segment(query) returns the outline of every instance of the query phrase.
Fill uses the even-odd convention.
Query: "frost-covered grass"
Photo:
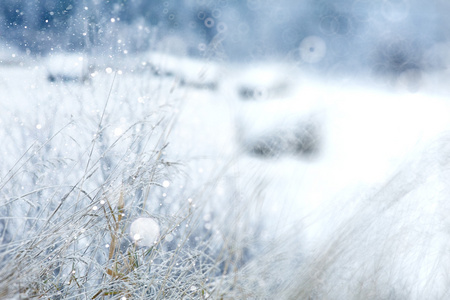
[[[195,118],[200,109],[189,116],[180,115],[184,105],[194,97],[205,98],[208,91],[191,92],[173,76],[156,76],[153,69],[142,68],[132,73],[99,68],[89,84],[47,81],[47,68],[39,62],[26,68],[2,67],[1,142],[0,271],[0,296],[4,299],[14,297],[123,299],[127,298],[178,299],[235,298],[247,293],[246,287],[238,288],[242,279],[237,267],[244,262],[249,242],[247,233],[240,233],[240,226],[246,226],[245,220],[238,221],[237,192],[230,191],[217,197],[216,190],[227,171],[227,164],[197,150],[196,136],[202,134],[177,125],[180,118]],[[131,224],[139,218],[156,225],[155,244],[149,243],[146,236],[140,237],[130,231]],[[223,203],[219,212],[212,203]],[[147,235],[148,227],[136,234]],[[152,226],[145,222],[138,227]]]
[[[257,66],[242,73],[242,66],[229,66],[153,54],[112,64],[97,61],[89,80],[47,80],[49,72],[59,72],[51,60],[30,62],[21,66],[10,65],[0,67],[1,108],[0,114],[0,298],[115,299],[362,299],[380,298],[433,299],[445,297],[448,289],[448,203],[448,135],[450,106],[445,98],[425,92],[412,94],[400,86],[387,91],[370,84],[363,87],[352,81],[314,80],[280,64]],[[79,70],[69,74],[72,79],[77,76]]]

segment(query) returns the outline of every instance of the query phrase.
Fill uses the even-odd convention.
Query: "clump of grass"
[[[208,182],[197,183],[195,178],[190,178],[184,162],[171,161],[168,153],[171,129],[175,121],[171,105],[176,105],[176,99],[157,99],[145,108],[133,109],[131,102],[121,99],[121,89],[129,90],[119,77],[105,89],[96,90],[89,86],[83,87],[84,92],[64,91],[64,87],[56,87],[62,98],[80,105],[74,109],[80,112],[78,118],[72,116],[63,127],[60,120],[66,120],[68,113],[55,110],[55,116],[46,121],[50,123],[45,135],[31,126],[12,129],[14,136],[23,138],[15,140],[15,153],[25,145],[32,143],[18,159],[5,161],[4,167],[9,165],[8,170],[1,170],[0,190],[2,195],[0,206],[0,298],[12,297],[54,299],[88,298],[93,299],[211,299],[240,298],[255,292],[244,283],[251,278],[241,269],[246,259],[245,255],[250,243],[239,230],[243,218],[234,200],[237,193],[232,191],[223,196],[223,215],[216,213],[214,187],[224,178],[224,169],[208,175]],[[141,247],[129,237],[129,225],[138,217],[149,217],[157,221],[161,229],[160,238],[151,247]],[[127,103],[130,112],[139,111],[133,122],[119,132],[111,130],[124,108],[117,108],[119,101]],[[82,110],[87,92],[107,101],[97,103],[97,113],[93,115]],[[161,195],[163,191],[171,192],[172,201],[167,201]],[[169,189],[161,184],[165,179],[174,182]],[[151,90],[139,91],[151,98]],[[164,94],[159,84],[157,93]]]

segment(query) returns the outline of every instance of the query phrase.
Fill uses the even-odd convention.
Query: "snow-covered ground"
[[[243,245],[250,253],[242,259],[246,272],[258,272],[258,256],[273,259],[274,268],[266,271],[281,280],[275,284],[262,282],[263,292],[282,293],[282,297],[304,299],[312,297],[338,299],[385,297],[420,299],[434,299],[445,296],[449,280],[444,275],[449,266],[448,222],[445,217],[448,208],[448,137],[450,108],[445,89],[436,92],[436,74],[424,74],[420,88],[414,93],[400,80],[394,85],[385,86],[376,80],[315,78],[287,65],[272,63],[238,66],[199,61],[159,54],[149,54],[127,66],[103,65],[91,70],[89,81],[48,80],[49,73],[76,76],[84,59],[67,59],[77,65],[69,71],[63,57],[30,63],[24,66],[0,66],[1,108],[0,113],[1,193],[11,217],[20,219],[14,226],[22,225],[26,217],[49,218],[58,201],[77,180],[84,182],[77,199],[84,193],[91,196],[79,205],[95,210],[107,204],[94,201],[101,192],[113,198],[129,184],[130,194],[125,207],[131,220],[150,216],[157,221],[162,239],[167,237],[167,245],[176,245],[177,231],[171,226],[181,217],[177,213],[185,207],[199,212],[199,231],[211,232],[214,241],[220,240]],[[162,166],[178,166],[155,177],[142,171],[155,156]],[[30,209],[50,207],[49,213],[29,215],[29,210],[14,205],[18,200],[29,201]],[[13,233],[3,234],[4,245],[13,240],[26,241],[32,239],[23,232]],[[297,263],[283,265],[277,253],[291,256]],[[203,235],[198,232],[190,242],[198,244]],[[160,234],[152,231],[151,243]],[[5,233],[9,223],[0,223]],[[136,185],[130,183],[137,178],[142,182]],[[123,230],[130,232],[129,224]]]
[[[450,127],[450,104],[443,90],[437,89],[434,80],[439,74],[425,74],[415,93],[400,78],[396,84],[384,86],[376,81],[363,81],[315,80],[286,66],[269,65],[251,66],[246,71],[228,68],[217,92],[207,92],[205,96],[191,97],[182,113],[186,119],[180,118],[179,126],[185,132],[191,132],[190,139],[206,165],[209,158],[215,166],[221,159],[229,163],[229,174],[235,176],[242,201],[252,202],[254,206],[246,212],[246,217],[260,219],[264,228],[261,234],[263,240],[274,243],[289,233],[291,238],[298,241],[297,255],[303,257],[304,265],[289,284],[299,287],[289,294],[291,298],[306,298],[316,293],[330,299],[364,298],[368,295],[399,297],[405,295],[411,299],[434,298],[446,295],[446,253],[449,249],[444,211],[448,211],[447,199],[448,179],[448,131]],[[312,274],[318,276],[312,284]],[[373,283],[357,285],[369,280]],[[348,289],[338,288],[341,284]],[[293,230],[299,236],[292,236]]]

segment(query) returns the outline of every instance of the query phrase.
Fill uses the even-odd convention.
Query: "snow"
[[[312,82],[299,87],[291,98],[241,104],[243,108],[239,114],[241,140],[248,141],[255,137],[265,137],[270,138],[282,129],[292,130],[294,124],[314,121],[321,125],[317,133],[319,141],[318,155],[313,159],[278,148],[279,160],[243,161],[240,170],[248,170],[247,182],[256,181],[256,177],[263,177],[265,182],[270,183],[266,187],[269,212],[278,211],[286,225],[305,222],[307,239],[328,238],[324,232],[333,227],[334,222],[340,223],[339,219],[329,220],[324,217],[331,208],[343,205],[338,199],[352,198],[358,190],[368,191],[381,185],[406,165],[416,161],[429,146],[438,141],[450,126],[449,118],[450,108],[448,101],[444,98],[418,93],[384,91],[370,86],[363,88],[357,85],[344,88],[330,85],[325,86]],[[317,215],[310,225],[305,218],[311,214]],[[336,217],[345,219],[345,213],[341,214]],[[284,199],[281,206],[278,199]]]
[[[144,64],[152,69],[158,76],[174,77],[181,81],[183,84],[197,86],[213,87],[218,84],[218,81],[221,76],[221,68],[216,64],[212,62],[209,63],[206,61],[190,58],[186,56],[179,56],[175,55],[170,52],[148,52],[140,55],[141,59],[141,64]]]
[[[142,246],[151,247],[155,245],[159,238],[160,234],[160,228],[158,224],[155,219],[151,218],[138,218],[131,223],[130,230],[130,234],[131,238],[135,241],[137,245]]]
[[[446,100],[438,96],[431,96],[421,92],[415,94],[407,91],[390,91],[369,83],[340,85],[326,84],[308,78],[300,73],[292,73],[283,65],[268,64],[265,69],[263,65],[252,66],[247,70],[239,70],[239,75],[235,76],[233,67],[227,69],[220,82],[221,87],[216,91],[187,88],[187,95],[178,108],[177,125],[172,129],[169,153],[182,160],[191,161],[196,170],[212,170],[231,161],[239,171],[238,175],[245,184],[256,184],[260,179],[268,182],[266,189],[267,213],[277,212],[282,218],[270,218],[290,224],[298,223],[312,212],[325,206],[338,195],[363,187],[368,189],[380,184],[410,160],[414,160],[424,148],[438,138],[450,126],[447,117],[449,108]],[[317,157],[312,158],[288,149],[278,149],[274,160],[259,159],[246,152],[246,145],[254,140],[275,137],[310,123],[317,124]],[[150,61],[158,62],[158,67],[163,72],[172,72],[191,81],[199,80],[199,72],[204,67],[213,70],[226,69],[222,66],[160,54],[151,54]],[[281,92],[263,92],[267,97],[254,99],[250,101],[241,97],[239,90],[243,86],[255,87],[267,91],[275,91],[277,86],[284,86]],[[314,236],[331,225],[326,222],[306,236]],[[124,130],[118,127],[113,130],[116,136]],[[292,141],[286,136],[285,140],[287,148]],[[169,182],[164,181],[163,186],[167,189]],[[283,198],[283,205],[277,199]]]
[[[162,185],[164,188],[168,188],[170,186],[170,182],[168,180],[164,180],[166,181],[163,181]]]
[[[59,53],[57,54],[52,54],[46,58],[46,68],[48,73],[48,77],[50,81],[81,81],[85,78],[89,78],[88,71],[88,64],[86,56],[81,53],[67,54]]]
[[[445,299],[450,288],[449,196],[450,169],[449,32],[445,1],[368,0],[336,1],[177,1],[33,1],[3,1],[0,22],[0,124],[0,295],[6,299],[33,298],[159,298],[180,299],[215,298],[285,299]]]
[[[133,176],[150,165],[136,167],[131,163],[140,158],[131,142],[143,127],[134,126],[135,122],[145,119],[145,124],[164,124],[160,132],[146,131],[148,151],[141,157],[153,157],[158,145],[168,144],[160,154],[165,163],[179,164],[182,176],[170,172],[157,178],[141,178],[143,187],[152,186],[145,209],[156,218],[142,216],[140,209],[127,194],[126,210],[135,214],[126,221],[130,237],[138,246],[151,247],[162,238],[166,243],[176,243],[179,236],[168,223],[183,206],[193,211],[200,206],[203,211],[201,229],[224,237],[227,230],[253,235],[263,244],[270,245],[287,237],[297,243],[293,252],[303,257],[306,265],[319,258],[347,225],[356,236],[335,246],[349,254],[336,258],[337,269],[346,263],[352,253],[356,258],[347,266],[350,272],[365,266],[377,268],[366,261],[365,250],[372,256],[388,253],[380,259],[383,272],[393,271],[398,277],[385,279],[393,282],[400,277],[411,286],[432,277],[433,265],[441,262],[440,249],[447,249],[445,232],[448,188],[448,147],[446,143],[450,126],[450,105],[444,88],[436,94],[431,81],[440,74],[423,73],[423,83],[415,94],[400,83],[388,86],[376,81],[316,78],[283,63],[263,63],[246,66],[227,65],[150,52],[146,57],[159,72],[142,73],[127,71],[116,75],[112,72],[99,72],[87,85],[62,82],[47,82],[46,71],[75,77],[83,61],[76,55],[52,57],[27,67],[0,68],[0,84],[7,87],[0,115],[2,145],[1,178],[5,178],[15,166],[18,158],[34,140],[44,145],[57,128],[70,124],[60,139],[44,152],[51,159],[63,158],[75,163],[61,166],[57,174],[44,170],[34,171],[38,180],[22,178],[20,183],[37,185],[44,180],[67,187],[67,180],[78,180],[77,165],[85,165],[81,153],[88,153],[93,141],[106,147],[93,155],[93,160],[98,159],[102,174],[96,180],[104,183],[118,167],[103,157],[124,161],[122,182],[134,180]],[[97,130],[111,85],[112,97],[105,110],[103,134],[99,137]],[[413,277],[405,265],[411,260],[419,270]],[[91,206],[90,213],[100,213],[105,201]],[[354,272],[356,280],[363,280],[367,269]],[[334,273],[329,275],[332,282],[345,283]],[[204,82],[214,82],[215,88],[204,88]],[[348,294],[330,289],[344,299]],[[85,189],[96,190],[96,186],[86,183]],[[305,147],[306,137],[315,143]],[[417,285],[418,292],[428,287]],[[37,159],[32,166],[44,164]],[[185,223],[186,231],[194,226]],[[446,284],[442,278],[435,284]],[[191,84],[181,84],[179,78]],[[16,210],[26,216],[19,206]],[[423,260],[420,253],[428,253]]]
[[[423,93],[412,94],[406,91],[392,91],[380,89],[373,85],[358,85],[336,86],[309,79],[300,73],[289,73],[286,66],[269,64],[265,67],[261,65],[238,71],[231,67],[224,71],[218,91],[198,90],[193,87],[182,87],[186,95],[176,108],[178,112],[177,125],[173,128],[170,153],[182,159],[203,157],[203,164],[217,165],[221,161],[233,161],[239,168],[244,178],[254,179],[264,174],[268,182],[277,182],[273,188],[281,191],[295,214],[302,215],[309,205],[299,199],[315,199],[313,203],[319,203],[344,189],[361,184],[369,186],[379,183],[390,176],[397,168],[445,131],[449,125],[447,120],[448,104],[444,98]],[[278,159],[271,161],[255,158],[245,151],[245,144],[256,140],[276,136],[282,132],[290,132],[309,123],[318,125],[317,137],[320,141],[317,159],[303,159],[301,154],[290,151],[276,150]],[[151,54],[151,61],[156,61],[163,72],[176,72],[192,81],[199,80],[198,73],[203,67],[213,70],[225,70],[224,66],[181,58]],[[64,57],[48,57],[50,69],[65,64],[69,69],[66,74],[73,75],[82,62],[79,55]],[[271,91],[282,85],[284,90],[277,92],[264,92],[267,97],[250,100],[243,99],[238,91],[244,86]],[[112,128],[113,135],[117,137],[127,128],[124,124]],[[45,130],[45,122],[35,122],[33,126]],[[100,77],[95,82],[108,84],[107,77]],[[91,105],[96,113],[102,105]],[[298,182],[292,187],[282,187],[294,181]],[[161,183],[166,189],[170,184],[168,180]],[[23,99],[21,107],[26,107],[27,99]],[[209,170],[209,165],[195,167]],[[168,77],[167,86],[174,82]],[[66,103],[69,111],[73,111],[70,104]],[[76,69],[68,62],[74,61]],[[212,77],[216,82],[220,77]],[[116,124],[125,123],[123,119]],[[286,137],[286,143],[292,142]]]

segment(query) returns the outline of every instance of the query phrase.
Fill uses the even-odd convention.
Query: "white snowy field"
[[[412,93],[402,79],[394,84],[352,78],[328,79],[309,76],[292,67],[278,63],[264,63],[242,67],[154,54],[150,54],[115,65],[97,61],[96,69],[83,68],[86,57],[72,56],[0,66],[1,107],[0,112],[0,218],[0,296],[84,297],[120,299],[130,297],[205,299],[209,298],[352,299],[386,298],[435,299],[444,297],[448,292],[449,245],[447,211],[450,108],[446,90],[435,83],[446,74],[424,74],[418,92]],[[140,230],[132,222],[146,217],[151,221],[136,223],[150,228]]]

